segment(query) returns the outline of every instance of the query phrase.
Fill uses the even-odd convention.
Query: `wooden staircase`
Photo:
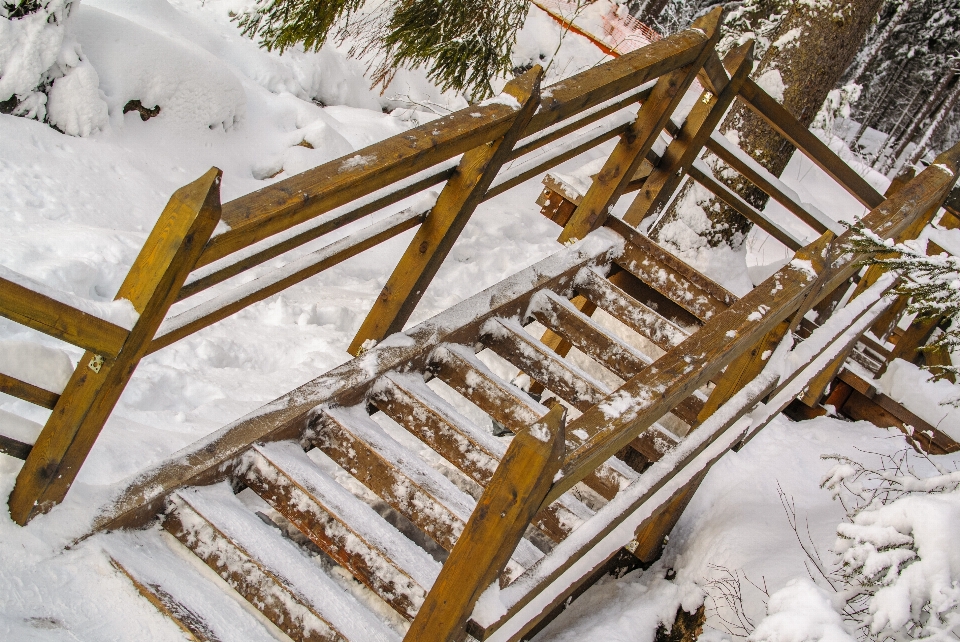
[[[694,273],[655,245],[642,249],[607,229],[576,248],[568,249],[402,335],[395,335],[329,375],[350,382],[317,406],[295,439],[265,443],[255,439],[219,466],[216,484],[165,487],[161,532],[117,533],[106,536],[108,554],[144,595],[198,640],[229,640],[235,627],[218,624],[207,591],[190,591],[202,578],[184,580],[181,575],[201,575],[184,560],[189,550],[278,629],[295,640],[399,640],[406,621],[413,620],[507,450],[513,436],[494,437],[493,422],[513,433],[526,432],[559,404],[575,416],[611,398],[610,380],[628,381],[655,361],[638,346],[651,345],[654,353],[675,347],[697,328],[684,327],[651,309],[658,297],[672,298],[691,318],[708,317],[737,299],[718,285]],[[637,482],[646,466],[676,445],[682,436],[658,424],[618,457],[608,459],[536,515],[498,578],[504,588],[524,577],[620,493]],[[537,337],[545,329],[578,348],[577,360],[556,353]],[[692,422],[709,391],[707,386],[691,395],[677,414]],[[519,371],[546,390],[540,396],[518,388],[505,374]],[[571,425],[564,440],[567,453],[583,446],[586,435]],[[605,325],[578,309],[587,304],[608,314]],[[484,638],[494,631],[492,623],[473,621],[471,631]],[[113,522],[132,521],[130,511]]]

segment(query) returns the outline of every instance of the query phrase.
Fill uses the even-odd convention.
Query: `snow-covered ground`
[[[466,105],[461,98],[436,91],[419,72],[401,72],[383,94],[368,88],[364,64],[329,46],[317,53],[268,53],[240,35],[229,15],[244,8],[245,0],[83,0],[69,22],[65,49],[83,71],[52,105],[62,130],[90,135],[72,137],[35,121],[0,114],[0,267],[101,307],[109,303],[170,194],[214,165],[224,170],[224,202]],[[201,437],[348,359],[346,348],[410,238],[409,232],[155,354],[142,361],[62,507],[20,529],[0,510],[0,640],[180,640],[184,635],[136,593],[110,564],[94,539],[68,547],[131,476]],[[796,499],[797,515],[810,520],[813,543],[826,556],[844,512],[818,484],[829,466],[819,455],[836,452],[854,457],[859,449],[892,452],[904,447],[901,437],[868,425],[823,419],[798,425],[779,419],[741,452],[728,454],[707,478],[673,536],[664,560],[650,571],[600,585],[539,637],[545,639],[651,640],[658,617],[682,603],[693,607],[724,573],[745,574],[773,594],[793,578],[805,576],[804,558],[780,506],[776,483]],[[410,321],[417,323],[557,250],[555,225],[540,216],[535,201],[541,187],[537,178],[480,206]],[[0,371],[58,390],[80,357],[80,351],[0,318]],[[554,20],[533,9],[515,52],[516,65],[549,64],[546,85],[604,60],[604,56],[581,36],[561,35]],[[783,246],[755,231],[741,252],[688,251],[683,257],[739,291],[763,275],[788,256]],[[860,215],[864,209],[805,159],[797,157],[782,178],[804,200],[835,216]],[[48,413],[0,393],[0,433],[33,441]],[[403,203],[302,248],[306,253],[405,207]],[[0,498],[12,489],[20,463],[0,454]],[[760,621],[766,598],[746,586],[744,603],[752,622]],[[160,114],[146,121],[122,108],[136,98],[144,107],[161,106]],[[570,171],[610,151],[610,142],[558,169]],[[767,211],[784,220],[793,218],[773,204]],[[264,270],[286,263],[288,256],[269,261]],[[675,581],[662,579],[667,567],[677,570]]]

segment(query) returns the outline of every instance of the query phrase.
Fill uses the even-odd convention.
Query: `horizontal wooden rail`
[[[274,295],[309,277],[328,269],[362,252],[421,224],[429,210],[429,206],[402,211],[343,239],[297,259],[286,265],[261,276],[253,281],[198,305],[165,321],[156,337],[149,346],[147,353],[152,353],[223,319],[252,304]]]
[[[113,358],[117,356],[129,333],[126,329],[14,282],[0,277],[0,315],[27,327],[57,338],[105,357]]]
[[[20,441],[0,434],[0,452],[18,459],[26,460],[32,449],[32,445]]]
[[[0,373],[0,392],[16,397],[33,404],[49,409],[53,409],[60,397],[59,393],[55,393],[8,375]]]

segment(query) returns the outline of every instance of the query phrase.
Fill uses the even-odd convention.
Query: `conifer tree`
[[[357,16],[364,0],[259,0],[252,10],[237,17],[244,34],[253,37],[259,36],[261,47],[281,50],[301,44],[306,49],[318,50],[330,37],[350,36],[360,43],[352,49],[352,53],[373,54],[377,60],[373,75],[375,83],[388,84],[396,70],[402,67],[425,68],[429,79],[443,90],[457,90],[472,100],[482,99],[492,93],[491,80],[511,70],[511,54],[516,35],[527,15],[528,0],[398,0],[388,3],[374,16]]]

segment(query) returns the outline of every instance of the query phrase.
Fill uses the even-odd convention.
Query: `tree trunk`
[[[817,2],[792,2],[788,13],[779,27],[776,37],[753,74],[758,83],[774,95],[805,127],[811,124],[826,98],[853,60],[883,0],[821,0]],[[739,146],[775,175],[779,177],[796,149],[758,116],[739,101],[726,117],[721,129],[737,142]],[[715,198],[699,204],[711,224],[711,229],[695,230],[714,247],[725,241],[735,248],[744,241],[752,223]],[[737,173],[731,180],[724,176],[732,172],[717,171],[717,175],[759,210],[767,204],[768,196]],[[651,236],[658,240],[668,223],[680,220],[680,212],[694,196],[688,182],[672,206],[652,229]]]
[[[957,74],[957,68],[950,67],[944,75],[908,128],[901,136],[896,149],[890,155],[888,161],[891,166],[896,164],[903,154],[907,146],[912,140],[923,123],[931,113],[943,100],[950,83]]]
[[[960,80],[958,80],[927,128],[917,145],[916,149],[912,155],[909,164],[917,164],[923,157],[931,140],[939,128],[955,106],[960,98]]]
[[[856,57],[850,73],[845,74],[850,82],[858,82],[859,78],[874,60],[891,35],[897,28],[911,8],[912,0],[903,0],[894,15],[880,33],[865,46]]]

